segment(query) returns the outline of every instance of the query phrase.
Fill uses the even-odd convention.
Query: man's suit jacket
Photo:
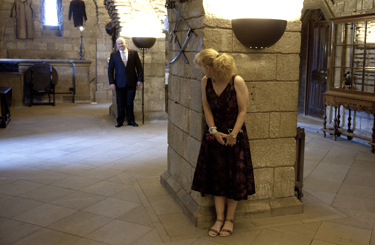
[[[135,88],[137,84],[137,80],[138,81],[144,82],[142,65],[137,51],[132,50],[128,50],[128,59],[126,67],[122,61],[120,51],[118,51],[111,53],[109,62],[108,71],[109,84],[115,84],[117,87],[122,88],[126,86],[130,88]]]

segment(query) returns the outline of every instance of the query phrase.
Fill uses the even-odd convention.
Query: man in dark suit
[[[129,125],[136,127],[139,125],[134,120],[134,100],[136,92],[136,88],[142,86],[143,81],[143,71],[141,62],[137,51],[127,49],[125,39],[120,37],[116,41],[118,51],[111,53],[108,68],[108,77],[111,90],[116,91],[117,112],[117,120],[116,127],[120,127],[124,124],[125,114]]]

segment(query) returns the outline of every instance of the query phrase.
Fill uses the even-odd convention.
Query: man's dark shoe
[[[115,127],[118,128],[124,125],[122,124],[124,123],[116,123]]]
[[[129,121],[128,124],[129,125],[136,127],[138,127],[138,124],[133,121]]]

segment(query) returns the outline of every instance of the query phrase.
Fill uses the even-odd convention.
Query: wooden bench
[[[5,129],[10,120],[10,112],[9,107],[11,106],[12,96],[12,88],[10,87],[0,87],[0,94],[1,112],[1,116],[0,127]]]

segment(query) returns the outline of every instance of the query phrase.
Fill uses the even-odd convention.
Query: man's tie
[[[126,68],[126,60],[125,55],[123,51],[120,51],[122,60]]]

